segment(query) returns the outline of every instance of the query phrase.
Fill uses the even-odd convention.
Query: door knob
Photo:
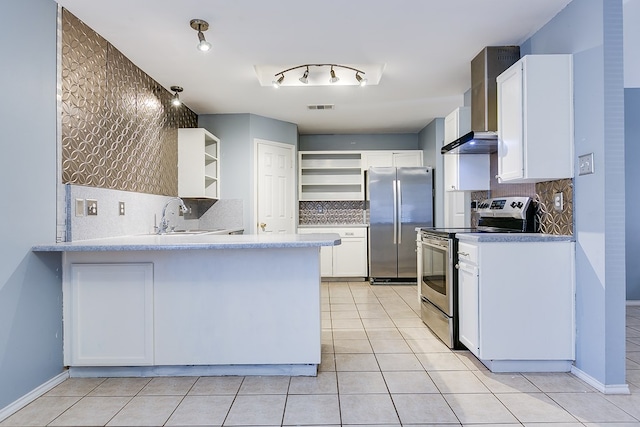
[[[259,225],[263,232],[264,230],[265,232],[265,228],[267,224],[265,223],[260,223]]]

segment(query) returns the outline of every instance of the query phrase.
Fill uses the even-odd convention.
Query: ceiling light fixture
[[[284,79],[284,74],[295,69],[305,68],[303,75],[298,80],[304,84],[308,84],[309,71],[309,67],[321,67],[326,66],[330,67],[330,77],[329,82],[332,84],[337,82],[341,79],[336,74],[334,68],[343,68],[355,71],[356,75],[355,77],[357,82],[360,86],[365,86],[367,83],[367,79],[362,76],[366,72],[355,68],[338,64],[332,64],[305,64],[296,66],[279,72],[274,75],[276,77],[280,76],[278,79],[273,81],[272,83],[275,88],[280,87]]]
[[[356,72],[356,76],[355,77],[359,84],[359,86],[364,87],[368,82],[368,80],[367,79],[360,76],[359,72]]]
[[[308,66],[307,66],[305,71],[303,75],[303,76],[298,80],[304,84],[308,84],[308,80],[309,70]]]
[[[209,25],[206,21],[199,19],[193,19],[189,22],[191,27],[198,32],[198,36],[199,42],[197,46],[198,50],[205,52],[209,51],[212,47],[211,43],[207,42],[203,33],[203,32],[208,30]]]
[[[339,78],[337,77],[335,72],[333,68],[334,68],[333,64],[331,67],[330,74],[330,83],[335,83],[339,81]]]
[[[280,73],[281,75],[278,79],[273,81],[272,83],[274,87],[275,88],[279,88],[281,85],[284,79],[284,74],[282,73]]]
[[[179,86],[171,86],[170,88],[174,93],[174,95],[171,100],[171,104],[176,107],[179,107],[182,103],[179,97],[179,93],[183,91],[183,88]]]

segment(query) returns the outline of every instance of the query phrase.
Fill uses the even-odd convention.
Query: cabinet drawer
[[[477,246],[461,242],[460,242],[458,246],[458,258],[459,262],[464,262],[471,263],[477,265],[478,263],[478,248]]]

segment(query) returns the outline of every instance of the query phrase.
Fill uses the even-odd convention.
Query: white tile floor
[[[317,377],[190,377],[69,379],[2,422],[0,426],[288,426],[432,426],[436,425],[549,426],[640,426],[640,307],[627,308],[627,378],[632,395],[603,395],[569,374],[494,374],[488,371],[467,351],[450,351],[420,321],[415,286],[371,286],[366,282],[331,282],[322,284],[323,346],[322,363]]]

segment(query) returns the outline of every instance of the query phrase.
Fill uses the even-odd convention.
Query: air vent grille
[[[336,107],[335,106],[334,104],[320,104],[316,105],[309,105],[306,107],[310,110],[332,110]]]

